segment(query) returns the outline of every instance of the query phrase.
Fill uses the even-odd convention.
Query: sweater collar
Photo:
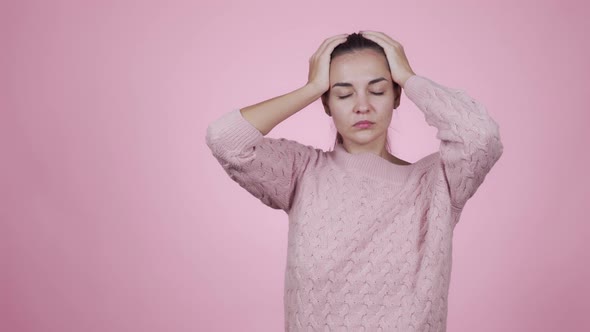
[[[378,155],[371,152],[364,152],[353,154],[347,151],[342,144],[336,142],[336,144],[331,152],[334,161],[348,171],[358,174],[362,174],[382,179],[391,182],[405,182],[413,169],[415,164],[403,165],[394,164]]]

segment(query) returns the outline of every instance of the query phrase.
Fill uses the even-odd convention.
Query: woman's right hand
[[[329,71],[331,54],[336,46],[346,41],[348,34],[342,34],[333,36],[325,40],[320,46],[317,51],[313,54],[309,60],[309,72],[307,85],[311,85],[319,89],[323,93],[329,89]]]

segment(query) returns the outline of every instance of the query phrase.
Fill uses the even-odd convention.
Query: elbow
[[[500,158],[503,153],[504,148],[499,130],[498,124],[491,119],[491,125],[485,136],[486,147],[487,153],[494,162],[494,163]]]
[[[220,155],[220,149],[222,133],[219,132],[213,124],[209,124],[209,125],[206,130],[205,140],[206,144],[209,148],[215,157]]]
[[[222,120],[217,120],[212,122],[207,126],[206,131],[205,140],[207,145],[212,149],[216,146],[221,144],[228,135],[228,132],[231,130],[226,126],[224,126],[220,121]]]
[[[503,144],[499,136],[495,139],[496,140],[491,141],[489,150],[494,162],[498,161],[502,155],[504,149]]]
[[[227,172],[230,168],[230,165],[232,161],[232,156],[224,145],[223,137],[221,135],[215,128],[213,125],[209,125],[206,131],[205,140],[206,144],[210,150],[212,155],[222,166]]]
[[[211,125],[209,125],[206,130],[205,141],[207,146],[212,150],[213,150],[214,142],[214,133],[213,133]]]

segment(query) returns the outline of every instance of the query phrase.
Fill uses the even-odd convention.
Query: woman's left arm
[[[450,193],[452,206],[458,209],[462,209],[468,199],[472,197],[491,169],[503,153],[503,146],[501,142],[498,125],[489,115],[483,105],[473,99],[462,90],[445,87],[424,77],[416,75],[412,69],[406,56],[403,46],[397,41],[382,32],[370,31],[362,31],[363,36],[377,43],[384,49],[393,79],[404,89],[406,95],[424,112],[427,123],[438,128],[437,138],[441,140],[440,149],[440,155],[448,185]]]
[[[503,145],[501,141],[498,124],[492,119],[482,104],[472,98],[464,91],[443,86],[427,78],[417,75],[413,75],[405,83],[404,90],[407,97],[415,103],[424,114],[428,124],[438,129],[437,138],[441,140],[440,149],[440,156],[449,187],[452,205],[458,209],[462,209],[468,199],[472,197],[487,175],[503,153]]]

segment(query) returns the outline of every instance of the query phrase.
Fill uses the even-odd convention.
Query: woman
[[[209,125],[206,140],[213,154],[231,178],[268,206],[286,211],[289,218],[288,248],[284,295],[285,327],[287,331],[317,330],[384,331],[445,331],[451,266],[453,230],[468,199],[472,197],[503,152],[498,125],[488,114],[484,107],[461,90],[449,88],[414,73],[399,42],[380,32],[364,31],[348,35],[339,35],[326,39],[311,58],[307,84],[297,90],[261,103],[227,113]],[[441,142],[439,150],[413,163],[409,163],[391,154],[388,149],[387,132],[393,110],[399,107],[402,87],[407,97],[424,113],[427,123],[438,128],[437,137]],[[331,116],[338,132],[333,150],[328,152],[290,140],[265,137],[274,127],[318,98],[322,100],[326,113]]]

